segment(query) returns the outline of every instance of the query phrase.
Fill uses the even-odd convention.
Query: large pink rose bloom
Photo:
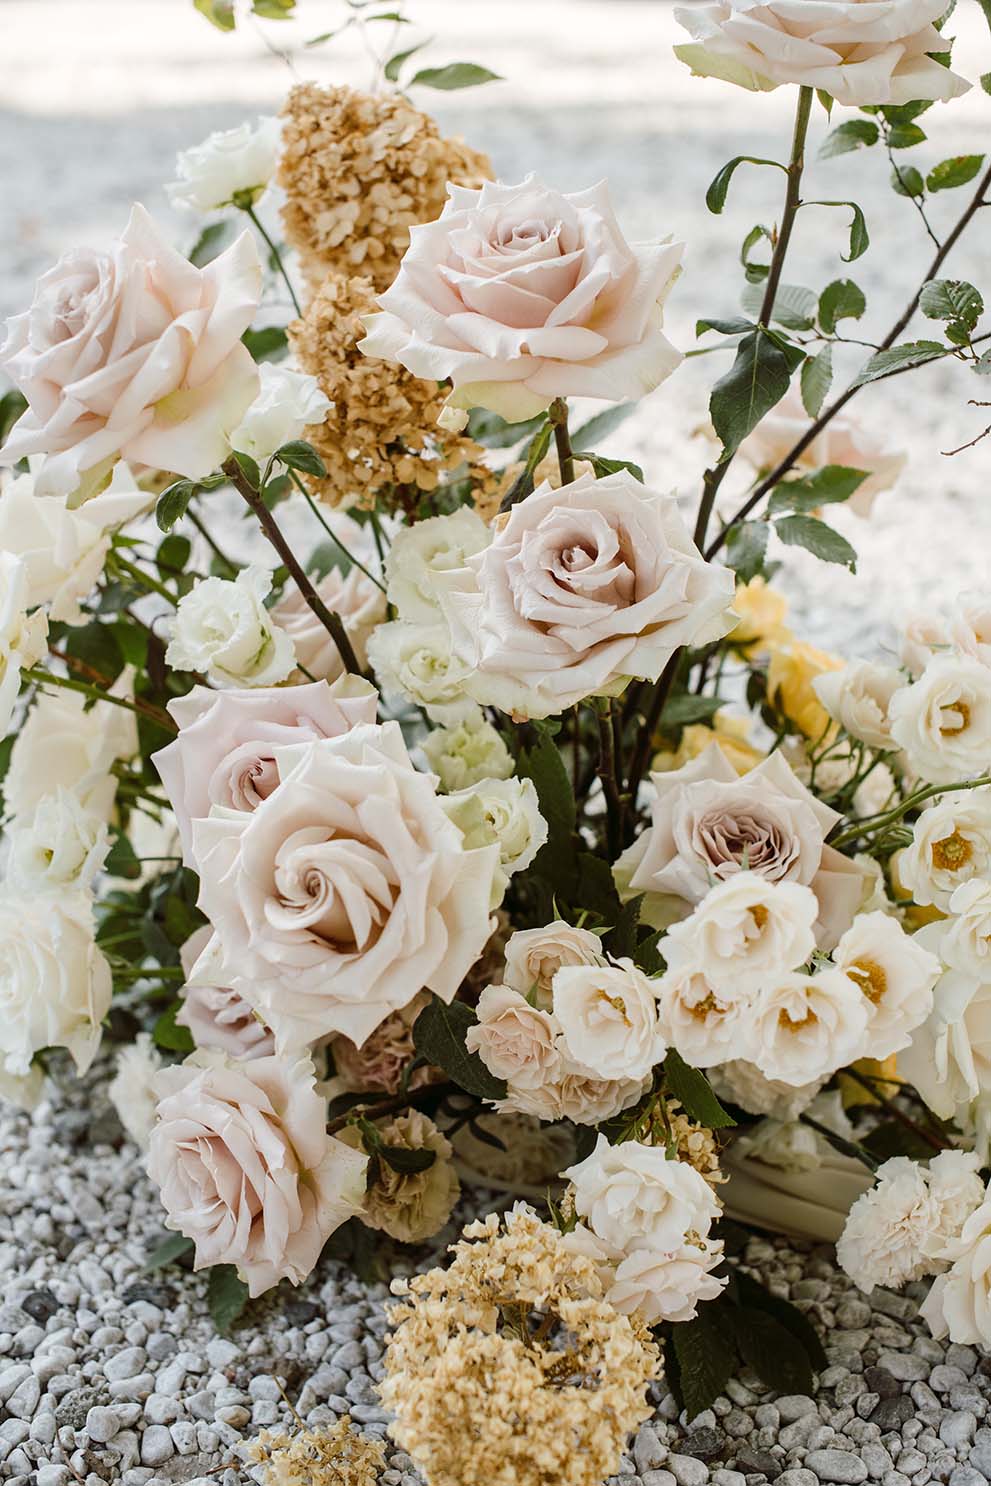
[[[466,579],[443,597],[457,647],[474,671],[464,685],[473,698],[516,716],[538,718],[557,713],[593,694],[618,695],[631,677],[656,680],[675,648],[709,642],[727,633],[736,621],[730,613],[735,581],[728,569],[703,561],[671,496],[658,494],[624,472],[599,480],[587,475],[555,491],[547,483],[514,506],[486,549],[467,559]]]
[[[219,1053],[196,1053],[183,1064],[164,1069],[154,1079],[160,1100],[149,1144],[148,1174],[160,1189],[168,1226],[194,1240],[196,1270],[219,1264],[233,1264],[254,1298],[285,1278],[298,1286],[313,1268],[329,1235],[359,1211],[364,1192],[367,1157],[326,1133],[326,1102],[315,1092],[313,1063],[268,1056],[234,1064]]]
[[[117,458],[196,479],[211,473],[229,452],[227,438],[257,393],[258,375],[252,357],[240,340],[258,308],[262,270],[254,244],[247,233],[201,271],[162,240],[145,209],[136,205],[124,234],[109,252],[73,249],[39,280],[30,310],[8,321],[0,364],[30,404],[0,452],[0,464],[12,465],[28,455],[47,455],[35,483],[36,494],[74,496],[76,504],[101,487]]]
[[[698,75],[718,77],[753,91],[771,90],[784,83],[815,87],[846,106],[902,104],[918,100],[947,100],[968,90],[970,84],[927,55],[947,50],[946,40],[933,24],[947,8],[941,0],[743,0],[720,0],[675,11],[675,16],[695,40],[674,48],[676,55]]]
[[[244,996],[274,1032],[279,1049],[300,1048],[341,1032],[359,1046],[389,1013],[404,1007],[424,988],[451,1002],[467,971],[481,955],[491,931],[489,907],[500,854],[497,844],[469,850],[436,796],[433,777],[415,771],[396,722],[358,726],[341,737],[273,750],[280,785],[251,812],[223,811],[193,822],[193,855],[201,880],[200,906],[215,927],[223,954],[221,981]]]
[[[355,676],[343,676],[330,686],[325,680],[297,686],[224,691],[195,686],[188,694],[169,703],[169,711],[180,729],[177,739],[152,756],[175,813],[186,865],[192,865],[192,820],[209,815],[213,806],[249,812],[272,793],[279,781],[275,748],[318,738],[339,736],[355,725],[375,720],[378,696],[371,684]]]
[[[437,221],[411,228],[410,243],[393,286],[378,300],[383,312],[367,318],[368,335],[359,347],[367,354],[398,362],[419,377],[453,382],[450,408],[487,407],[513,422],[536,415],[557,397],[586,396],[616,402],[635,400],[652,390],[676,368],[682,357],[661,332],[663,303],[679,269],[684,246],[672,242],[628,245],[614,216],[605,183],[572,195],[553,191],[531,176],[520,184],[485,183],[479,191],[449,184],[449,199]]]

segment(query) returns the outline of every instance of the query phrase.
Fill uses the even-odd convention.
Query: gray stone
[[[806,1456],[805,1465],[820,1481],[839,1483],[843,1486],[858,1486],[867,1479],[868,1473],[867,1467],[862,1460],[850,1452],[833,1449],[823,1449],[811,1452]]]
[[[709,1479],[709,1471],[707,1466],[700,1460],[692,1456],[683,1454],[669,1454],[668,1459],[668,1468],[679,1486],[705,1486]]]
[[[966,1376],[958,1367],[941,1364],[934,1367],[931,1371],[928,1378],[929,1386],[937,1393],[948,1393],[953,1387],[966,1383]]]
[[[898,1380],[889,1369],[877,1366],[866,1367],[863,1374],[864,1381],[867,1387],[882,1398],[896,1397],[900,1396],[902,1389]]]
[[[809,1414],[817,1413],[817,1405],[813,1399],[805,1395],[783,1395],[776,1400],[776,1404],[781,1420],[785,1423],[793,1422]]]
[[[6,1407],[9,1414],[20,1419],[31,1419],[38,1405],[41,1394],[41,1387],[39,1381],[29,1370],[28,1374],[7,1398]]]
[[[818,1486],[818,1479],[810,1469],[799,1467],[784,1470],[777,1478],[777,1486]]]
[[[676,1478],[671,1472],[665,1469],[655,1469],[642,1473],[641,1478],[642,1486],[677,1486]],[[421,1486],[417,1477],[403,1477],[404,1483],[407,1479],[415,1486]]]
[[[907,1396],[902,1394],[897,1397],[882,1398],[870,1415],[870,1422],[879,1426],[882,1430],[897,1429],[914,1415],[914,1406],[912,1400]]]
[[[960,1450],[965,1446],[969,1447],[974,1437],[978,1422],[972,1412],[964,1410],[945,1415],[940,1423],[939,1436],[943,1444],[954,1450]]]
[[[747,1474],[765,1475],[769,1481],[775,1481],[782,1473],[784,1468],[781,1460],[766,1450],[755,1449],[748,1445],[743,1445],[736,1450],[736,1464]]]
[[[115,1407],[93,1406],[87,1413],[85,1423],[86,1432],[93,1441],[99,1443],[105,1443],[113,1439],[122,1427],[122,1422]]]
[[[680,1449],[683,1454],[704,1461],[714,1459],[722,1453],[724,1446],[724,1436],[716,1429],[703,1427],[691,1430],[680,1442]]]
[[[929,1376],[930,1369],[926,1361],[921,1357],[912,1353],[885,1351],[879,1356],[879,1366],[883,1367],[895,1378],[904,1382],[923,1380]]]
[[[103,1364],[104,1376],[111,1382],[118,1382],[131,1379],[140,1374],[145,1364],[146,1356],[143,1347],[128,1347],[106,1359]]]
[[[948,1486],[985,1486],[985,1478],[976,1470],[969,1465],[961,1464],[955,1467],[949,1477]]]
[[[141,1436],[141,1459],[144,1464],[150,1466],[157,1466],[172,1458],[175,1452],[173,1438],[168,1428],[161,1425],[149,1425]]]
[[[641,1476],[647,1471],[662,1465],[668,1454],[667,1447],[662,1444],[654,1427],[650,1424],[645,1424],[640,1429],[633,1443],[633,1455],[637,1469]]]

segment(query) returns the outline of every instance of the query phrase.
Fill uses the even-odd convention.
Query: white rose
[[[814,975],[794,972],[769,979],[758,996],[753,1013],[753,1061],[766,1078],[800,1086],[824,1077],[863,1055],[868,1019],[867,1002],[859,987],[839,970],[825,969]]]
[[[890,702],[891,737],[904,751],[913,770],[928,783],[954,783],[991,771],[991,670],[980,661],[960,656],[943,655],[933,658],[917,681],[897,692]]]
[[[370,637],[367,648],[368,658],[379,684],[389,693],[405,695],[430,710],[432,715],[443,716],[443,709],[463,702],[471,667],[453,653],[451,635],[447,624],[408,624],[397,621],[378,626]]]
[[[548,1122],[564,1120],[583,1125],[593,1126],[614,1118],[642,1098],[651,1085],[651,1078],[596,1079],[564,1060],[557,1078],[530,1089],[514,1084],[510,1086],[507,1098],[497,1105],[498,1110],[526,1114]]]
[[[562,1032],[565,1049],[570,1060],[596,1079],[643,1078],[664,1058],[666,1047],[659,1023],[655,985],[627,958],[610,965],[566,966],[558,969],[553,981],[553,1011]]]
[[[546,926],[514,932],[505,945],[505,982],[524,995],[534,994],[539,1005],[549,1005],[554,977],[558,970],[566,966],[597,966],[606,963],[601,939],[589,930],[572,926],[560,920],[556,920]]]
[[[737,986],[725,979],[720,989],[714,989],[704,974],[690,963],[680,970],[668,969],[655,983],[661,1028],[666,1041],[675,1047],[685,1061],[696,1068],[708,1068],[745,1055],[750,1043],[750,1017],[755,1001],[755,988]]]
[[[60,787],[52,794],[44,798],[30,817],[16,817],[8,833],[10,847],[9,880],[22,891],[72,887],[89,888],[103,864],[109,845],[107,826],[100,816],[86,810],[73,792]]]
[[[48,620],[43,610],[28,614],[29,585],[27,565],[23,559],[8,551],[0,551],[0,737],[7,734],[20,687],[20,668],[35,666],[47,652]]]
[[[557,1044],[558,1025],[553,1017],[532,1007],[520,993],[505,986],[495,985],[483,990],[477,1006],[478,1022],[466,1033],[466,1046],[470,1052],[477,1052],[488,1069],[495,1077],[504,1079],[516,1089],[537,1089],[558,1079],[562,1069],[562,1059]]]
[[[773,882],[752,871],[740,871],[712,887],[688,918],[671,926],[663,942],[668,971],[676,974],[696,968],[714,989],[728,987],[734,992],[760,988],[767,979],[806,963],[816,946],[814,929],[819,913],[818,901],[811,889],[796,882]]]
[[[812,679],[813,689],[828,712],[850,735],[875,749],[889,749],[893,747],[890,730],[889,708],[893,695],[903,686],[903,678],[895,668],[857,660],[838,671],[826,672]]]
[[[882,1060],[908,1046],[913,1033],[932,1012],[934,987],[943,970],[939,959],[906,933],[896,919],[882,912],[860,914],[838,943],[832,955],[835,965],[862,990],[868,1014],[866,1050],[873,1059]]]
[[[593,1152],[584,1160],[561,1173],[573,1183],[575,1209],[599,1239],[625,1252],[640,1247],[671,1251],[679,1249],[691,1235],[704,1240],[721,1207],[705,1179],[689,1164],[668,1159],[663,1148],[646,1146],[633,1140],[613,1146],[600,1134]]]
[[[953,893],[959,886],[976,878],[991,878],[991,785],[948,795],[924,808],[912,828],[913,842],[897,858],[897,875],[917,903],[924,906],[934,904],[944,910],[948,909]]]
[[[991,603],[982,591],[961,594],[954,607],[950,623],[950,639],[961,652],[987,666],[991,666]]]
[[[200,144],[178,154],[175,168],[179,179],[165,187],[173,205],[207,213],[233,204],[243,207],[253,205],[261,196],[276,171],[281,135],[280,119],[272,116],[260,116],[255,126],[245,122],[231,130],[213,132]]]
[[[498,843],[501,867],[507,878],[529,866],[548,838],[548,826],[540,812],[536,788],[531,780],[512,777],[504,779],[485,779],[466,789],[447,794],[443,807],[464,832],[467,846],[472,847]]]
[[[135,714],[105,701],[89,707],[87,697],[60,689],[37,697],[15,738],[9,768],[2,787],[7,810],[16,815],[28,815],[38,803],[60,787],[75,792],[85,808],[108,820],[116,792],[116,781],[110,770],[115,761],[130,759],[139,750]],[[126,670],[111,689],[113,695],[130,696],[134,677]]]
[[[947,42],[933,24],[943,13],[942,0],[895,0],[884,5],[854,0],[826,0],[822,3],[796,5],[786,0],[718,0],[689,9],[676,9],[675,16],[695,41],[675,47],[675,53],[696,75],[717,77],[753,91],[793,84],[815,88],[848,107],[950,99],[966,91],[971,85],[927,54],[945,51]]]
[[[712,1272],[724,1259],[722,1241],[693,1241],[671,1251],[639,1247],[621,1258],[615,1269],[613,1282],[606,1291],[605,1299],[623,1314],[636,1313],[649,1327],[665,1320],[676,1324],[696,1317],[699,1302],[716,1299],[728,1282],[727,1278],[715,1276]]]
[[[948,650],[951,644],[948,626],[944,618],[927,610],[922,610],[909,615],[902,625],[899,658],[902,664],[916,677],[923,672],[931,659],[939,652]]]
[[[252,457],[263,469],[266,463],[283,445],[303,438],[306,428],[324,423],[332,404],[321,390],[315,377],[278,364],[264,362],[259,367],[260,390],[229,437],[232,449]]]
[[[288,584],[280,600],[269,610],[270,618],[291,640],[299,672],[298,679],[304,680],[304,672],[317,680],[333,681],[347,674],[336,643],[295,584]],[[372,632],[386,617],[386,597],[376,583],[355,565],[345,574],[335,566],[315,585],[316,591],[328,610],[339,614],[360,667],[367,666],[367,642]]]
[[[985,1200],[966,1220],[956,1243],[946,1249],[947,1257],[953,1260],[949,1273],[937,1277],[927,1298],[919,1311],[936,1339],[948,1336],[953,1343],[991,1347],[991,1200]]]
[[[448,727],[439,727],[430,731],[420,745],[432,771],[438,775],[442,790],[449,792],[466,789],[486,779],[508,779],[514,771],[514,760],[500,734],[484,717],[480,709],[476,707],[463,719]]]
[[[947,966],[982,981],[991,981],[991,882],[976,877],[955,889],[950,898],[948,908],[951,916],[943,925],[943,932],[940,942],[940,955]]]
[[[149,1032],[139,1032],[133,1043],[121,1047],[116,1055],[114,1076],[107,1089],[108,1096],[126,1132],[139,1148],[146,1151],[150,1134],[155,1122],[158,1100],[153,1081],[163,1066],[163,1059],[156,1049]]]
[[[111,1003],[111,974],[106,960],[94,942],[91,901],[87,893],[62,891],[57,894],[16,895],[7,891],[0,899],[0,1069],[14,1076],[28,1075],[34,1054],[47,1047],[67,1047],[80,1073],[86,1070],[96,1053],[101,1037],[100,1025]]]
[[[743,1059],[733,1059],[712,1070],[709,1075],[709,1080],[718,1097],[754,1114],[767,1116],[780,1121],[794,1120],[808,1108],[821,1089],[826,1074],[803,1085],[796,1085],[780,1080],[769,1079],[752,1063]]]
[[[165,661],[175,669],[203,672],[218,686],[269,686],[286,679],[295,665],[292,638],[274,624],[263,602],[272,587],[272,575],[258,565],[242,570],[234,581],[211,577],[200,581],[179,603],[171,625],[171,637]]]
[[[467,559],[487,547],[493,533],[472,507],[462,506],[450,514],[430,518],[402,528],[396,533],[386,560],[386,575],[389,601],[395,606],[401,619],[409,623],[436,624],[443,615],[439,597],[459,580]]]

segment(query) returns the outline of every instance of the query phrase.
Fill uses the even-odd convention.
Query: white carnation
[[[897,692],[890,703],[891,736],[904,750],[912,769],[924,780],[931,783],[953,783],[984,774],[991,768],[991,670],[976,659],[955,655],[941,655],[931,660],[918,680]]]
[[[303,438],[306,428],[324,423],[332,404],[322,391],[315,376],[266,361],[259,366],[260,389],[236,429],[230,435],[231,448],[248,455],[261,467],[285,444]]]
[[[255,126],[245,122],[233,129],[215,132],[198,145],[178,154],[176,165],[178,179],[166,187],[170,201],[175,205],[206,213],[228,205],[251,206],[260,198],[275,172],[282,128],[277,117],[260,116]]]
[[[9,832],[10,853],[9,876],[13,885],[25,891],[72,886],[88,888],[101,868],[109,846],[107,826],[99,816],[86,810],[75,793],[59,787],[55,793],[43,799],[30,817],[17,817]]]
[[[132,1044],[124,1045],[117,1053],[114,1077],[108,1087],[109,1098],[126,1132],[139,1148],[146,1151],[151,1130],[155,1124],[158,1100],[153,1087],[154,1078],[164,1065],[149,1033],[140,1032]]]
[[[202,580],[181,599],[172,622],[171,639],[166,654],[167,663],[175,669],[203,672],[218,686],[270,686],[287,678],[296,663],[292,639],[273,622],[263,603],[272,586],[271,574],[257,565],[241,571],[234,581],[213,577]]]
[[[934,904],[945,911],[949,906],[954,891],[962,884],[976,878],[991,878],[991,785],[947,795],[923,810],[912,827],[913,841],[897,858],[897,875],[918,905]]]
[[[644,1078],[664,1056],[667,1048],[660,1027],[654,985],[629,959],[606,965],[561,967],[553,979],[553,1011],[562,1032],[565,1049],[570,1060],[594,1078]]]
[[[487,721],[479,708],[474,707],[466,717],[450,726],[436,728],[428,733],[421,746],[430,767],[438,776],[442,790],[452,792],[468,788],[486,779],[507,779],[514,771],[514,761],[499,732]]]
[[[780,1121],[794,1120],[807,1109],[820,1090],[824,1081],[821,1077],[799,1086],[765,1077],[754,1064],[743,1059],[735,1059],[726,1062],[709,1074],[709,1080],[718,1097],[752,1114],[765,1115]]]

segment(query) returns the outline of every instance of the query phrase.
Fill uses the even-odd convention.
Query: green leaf
[[[665,704],[660,721],[662,731],[688,726],[694,723],[709,721],[726,703],[724,698],[709,696],[701,696],[686,692],[672,698]]]
[[[548,734],[542,733],[534,745],[521,751],[517,763],[517,776],[522,779],[529,778],[536,788],[540,811],[548,825],[548,838],[534,860],[531,870],[537,875],[546,875],[558,890],[564,889],[575,879],[574,836],[576,825],[576,804],[572,782],[560,751]]]
[[[228,219],[207,225],[202,231],[188,254],[189,261],[195,266],[202,268],[217,257],[232,233],[232,224]]]
[[[159,1046],[168,1050],[185,1054],[194,1051],[195,1044],[189,1029],[176,1023],[176,1016],[182,1005],[181,999],[177,998],[159,1017],[152,1030],[153,1041]]]
[[[156,521],[160,530],[168,533],[185,514],[191,501],[195,497],[198,487],[194,482],[187,480],[179,480],[167,487],[159,497],[156,507]]]
[[[888,348],[873,355],[859,372],[853,385],[860,386],[941,358],[947,354],[947,347],[934,341],[922,340]]]
[[[693,1320],[671,1326],[670,1338],[677,1363],[677,1374],[680,1397],[688,1418],[692,1419],[707,1409],[724,1390],[737,1365],[737,1356],[725,1324],[725,1307],[720,1306],[714,1315],[715,1301],[701,1305],[698,1314]]]
[[[642,468],[633,461],[605,457],[592,452],[575,450],[574,459],[588,461],[592,464],[595,477],[600,479],[620,471],[626,471],[632,474],[640,483],[644,483],[644,476]]]
[[[276,326],[268,326],[257,329],[248,329],[242,336],[242,341],[256,362],[277,361],[283,358],[288,348],[288,337],[284,327]]]
[[[129,840],[122,832],[118,831],[105,860],[104,869],[111,876],[133,880],[141,877],[142,866]]]
[[[863,483],[867,476],[867,472],[840,465],[827,465],[808,476],[783,482],[776,487],[769,503],[770,514],[776,515],[783,511],[806,513],[813,512],[823,505],[846,502]]]
[[[446,91],[457,90],[477,86],[502,79],[500,75],[483,66],[468,62],[454,62],[441,67],[424,69],[416,73],[410,81],[410,86],[420,85]]]
[[[475,408],[470,411],[467,433],[476,441],[492,448],[513,448],[545,427],[547,417],[542,413],[534,418],[519,422],[509,422],[487,409]]]
[[[871,146],[877,143],[879,136],[879,127],[874,123],[865,119],[855,119],[840,125],[827,136],[819,150],[819,159],[826,159]]]
[[[394,54],[387,60],[383,69],[384,77],[390,81],[396,82],[403,64],[427,43],[424,41],[410,48]]]
[[[316,450],[308,443],[302,440],[293,440],[280,447],[275,454],[275,458],[289,468],[318,477],[324,477],[327,472],[322,459]]]
[[[853,213],[849,234],[849,253],[840,257],[845,262],[851,262],[862,256],[869,246],[870,239],[863,211],[857,203],[844,200],[819,200],[805,204],[833,207],[849,207]]]
[[[850,279],[839,279],[831,282],[821,294],[818,306],[818,316],[821,327],[829,335],[835,331],[838,321],[845,319],[859,319],[866,310],[866,299],[863,292],[855,282]]]
[[[232,1265],[216,1265],[209,1269],[207,1300],[208,1310],[218,1332],[226,1335],[243,1313],[249,1301],[248,1287]]]
[[[434,996],[413,1024],[413,1040],[416,1051],[430,1062],[440,1067],[465,1091],[480,1098],[495,1100],[505,1098],[507,1089],[506,1081],[493,1077],[477,1053],[467,1051],[465,1040],[468,1031],[477,1021],[475,1013],[461,1001],[446,1004]]]
[[[920,198],[925,195],[925,185],[921,173],[913,166],[895,166],[892,171],[891,180],[892,189],[901,196]]]
[[[983,90],[986,94],[991,94],[991,72],[980,75],[980,83]]]
[[[696,322],[696,336],[700,337],[709,330],[714,330],[721,334],[729,336],[734,336],[756,330],[757,326],[754,321],[741,317],[724,319],[701,319]]]
[[[738,1268],[735,1272],[736,1290],[742,1305],[767,1312],[797,1339],[804,1349],[814,1371],[821,1372],[827,1365],[827,1359],[821,1339],[813,1326],[802,1312],[790,1302],[770,1293],[757,1281]]]
[[[984,155],[962,155],[943,160],[929,172],[926,178],[926,186],[930,192],[956,188],[968,183],[976,176],[984,161]]]
[[[740,259],[744,267],[747,279],[751,282],[760,282],[765,279],[769,271],[769,264],[754,263],[750,258],[750,252],[762,238],[766,240],[773,246],[774,236],[770,229],[761,224],[756,224],[748,233],[741,246]]]
[[[616,404],[593,416],[573,431],[571,437],[575,447],[594,448],[599,440],[607,437],[615,431],[636,411],[638,405],[635,401]]]
[[[970,363],[974,373],[980,376],[984,376],[991,375],[991,350],[984,352],[980,357],[976,363]]]
[[[707,207],[712,214],[720,214],[725,204],[730,183],[737,168],[744,163],[769,166],[786,171],[786,167],[779,162],[753,156],[738,156],[731,160],[719,170],[707,190],[705,199]]]
[[[926,282],[920,295],[919,308],[926,317],[931,319],[958,321],[969,329],[973,329],[984,310],[984,304],[981,294],[973,285],[965,281],[937,280]]]
[[[191,553],[191,544],[189,539],[177,533],[172,533],[164,538],[157,549],[155,561],[161,575],[171,577],[183,571]]]
[[[785,517],[775,523],[775,531],[784,544],[803,547],[821,560],[835,563],[848,567],[852,573],[856,571],[856,551],[844,537],[817,518],[802,513]]]
[[[664,1063],[664,1077],[666,1086],[671,1095],[678,1099],[689,1117],[711,1129],[733,1127],[737,1122],[723,1109],[704,1074],[686,1063],[674,1048],[669,1048]]]
[[[392,1169],[401,1174],[419,1173],[430,1168],[436,1162],[436,1152],[428,1149],[412,1149],[379,1144],[376,1148],[376,1152]]]
[[[817,306],[817,297],[813,290],[798,285],[780,284],[777,289],[770,316],[771,320],[791,330],[806,330],[812,328]],[[740,299],[744,310],[756,318],[760,314],[764,295],[763,287],[759,284],[749,284],[745,288]]]
[[[742,1358],[765,1383],[779,1393],[790,1395],[810,1395],[814,1385],[812,1366],[806,1350],[790,1331],[766,1311],[756,1308],[742,1307],[728,1310],[733,1319],[737,1344]]]
[[[764,331],[759,330],[743,337],[738,344],[734,364],[713,386],[710,401],[710,415],[716,432],[727,454],[733,452],[767,412],[778,403],[788,390],[790,378],[788,359],[778,346]]]
[[[762,571],[769,538],[769,525],[763,521],[754,520],[740,523],[732,527],[727,538],[726,551],[726,563],[735,571],[741,582],[746,583]]]
[[[903,149],[910,148],[925,141],[927,137],[925,133],[918,125],[909,122],[896,124],[892,127],[888,136],[887,143],[891,149]]]
[[[194,8],[203,15],[218,29],[224,31],[233,31],[235,27],[235,17],[233,0],[193,0]]]
[[[523,469],[501,502],[500,511],[505,512],[519,501],[525,499],[534,490],[534,472],[549,449],[553,430],[549,419],[544,419],[531,440]]]
[[[252,12],[261,18],[273,20],[283,20],[290,19],[295,8],[296,0],[252,0]]]
[[[832,363],[832,347],[827,343],[816,356],[809,358],[803,363],[800,374],[801,395],[804,408],[811,418],[816,418],[821,410],[831,385],[833,372]]]
[[[141,1273],[148,1274],[172,1264],[193,1248],[193,1241],[181,1233],[173,1233],[166,1238],[152,1250],[141,1269]]]

